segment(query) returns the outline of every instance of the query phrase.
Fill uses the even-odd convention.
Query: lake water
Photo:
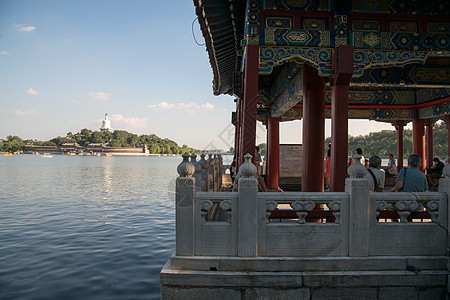
[[[0,299],[159,299],[159,272],[175,248],[174,185],[177,165],[181,162],[181,157],[108,157],[55,155],[51,158],[43,158],[38,155],[20,155],[6,156],[0,155]]]
[[[6,156],[0,155],[0,299],[159,299],[159,273],[175,247],[175,225],[174,192],[177,165],[182,161],[181,157],[108,157],[55,155],[51,158],[44,158],[39,155],[20,155]],[[224,164],[229,164],[233,156],[224,156]]]

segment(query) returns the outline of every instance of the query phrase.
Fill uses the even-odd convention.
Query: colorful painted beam
[[[269,74],[273,71],[273,67],[279,66],[292,61],[297,61],[300,63],[306,63],[318,69],[320,75],[330,77],[334,75],[334,67],[333,58],[334,49],[330,48],[285,47],[271,46],[273,47],[260,46],[259,71],[260,74]],[[354,76],[362,76],[365,69],[379,67],[386,67],[395,66],[400,67],[405,65],[417,63],[422,64],[427,60],[428,52],[408,51],[384,51],[358,50],[353,50],[354,72]]]
[[[408,65],[400,68],[396,67],[380,68],[366,69],[361,77],[353,77],[351,83],[358,86],[388,85],[409,86],[413,87],[416,86],[431,86],[429,87],[450,85],[450,68],[443,66]]]
[[[297,64],[293,63],[285,66],[272,87],[271,95],[271,99],[273,99],[273,103],[271,106],[271,116],[275,118],[280,117],[295,105],[298,103],[303,101],[303,78],[302,65]]]

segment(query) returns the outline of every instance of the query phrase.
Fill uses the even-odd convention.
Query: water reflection
[[[54,156],[50,159],[43,159],[39,156],[27,155],[18,155],[10,157],[0,157],[0,238],[0,298],[33,299],[159,299],[159,272],[174,248],[174,226],[173,187],[170,183],[176,176],[176,167],[182,160],[178,157],[84,157]]]

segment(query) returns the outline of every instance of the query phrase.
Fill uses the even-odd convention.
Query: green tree
[[[152,154],[159,154],[160,152],[160,147],[156,144],[152,144],[151,146],[150,144],[149,151]]]
[[[266,143],[262,143],[258,145],[260,151],[260,155],[263,156],[267,155],[266,154]]]
[[[52,139],[48,142],[54,143],[52,144],[59,146],[65,143],[75,143],[75,140],[67,137],[62,137],[58,136],[58,137]]]

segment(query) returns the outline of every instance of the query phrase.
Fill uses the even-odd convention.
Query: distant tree
[[[348,155],[353,157],[355,148],[362,148],[363,152],[363,155],[367,157],[373,155],[384,156],[392,152],[397,157],[397,138],[395,130],[381,130],[383,131],[370,133],[367,135],[363,135],[355,137],[350,135],[348,138]],[[445,157],[447,153],[447,147],[448,143],[447,138],[447,131],[445,123],[440,121],[435,124],[433,131],[433,148],[434,156]],[[412,154],[412,147],[413,139],[411,130],[408,129],[403,131],[403,140],[404,158]],[[328,143],[331,143],[331,137],[328,137],[325,141],[325,145],[324,154]]]
[[[40,146],[59,146],[65,143],[77,143],[81,146],[86,146],[91,143],[102,143],[107,144],[112,147],[142,147],[144,144],[148,146],[150,153],[155,154],[180,154],[186,152],[190,153],[199,152],[199,151],[184,145],[181,147],[175,142],[167,138],[162,139],[155,134],[143,135],[145,134],[139,136],[122,130],[116,130],[112,133],[108,131],[93,131],[85,128],[75,134],[68,132],[65,137],[59,136],[48,141],[27,140],[23,141],[17,136],[8,136],[6,140],[0,140],[0,151],[22,151],[26,144],[30,144]]]
[[[165,145],[164,153],[167,154],[171,155],[172,153],[172,151],[169,145]]]
[[[447,156],[448,142],[447,130],[445,122],[441,121],[440,121],[434,125],[433,130],[433,144],[434,156],[445,157]]]
[[[152,154],[159,154],[160,152],[160,147],[156,144],[152,144],[149,148],[149,152]]]
[[[7,141],[11,142],[12,141],[16,140],[17,141],[22,141],[22,139],[20,137],[16,136],[9,135],[8,137],[7,135]]]
[[[62,137],[58,136],[58,137],[52,139],[48,142],[54,143],[52,144],[59,146],[65,143],[73,143],[77,142],[73,139],[66,137]]]
[[[266,143],[262,143],[257,146],[259,146],[260,154],[261,156],[265,156],[266,154]]]
[[[7,141],[5,141],[1,142],[1,146],[0,151],[5,152],[17,152],[22,151],[25,145],[25,144],[20,138],[16,137],[9,139],[10,136],[8,136]]]
[[[144,143],[139,143],[139,137],[137,135],[133,134],[129,134],[126,141],[128,146],[132,147],[136,147],[143,144]]]
[[[87,139],[92,133],[92,130],[90,130],[85,128],[81,130],[80,133],[83,136]]]

